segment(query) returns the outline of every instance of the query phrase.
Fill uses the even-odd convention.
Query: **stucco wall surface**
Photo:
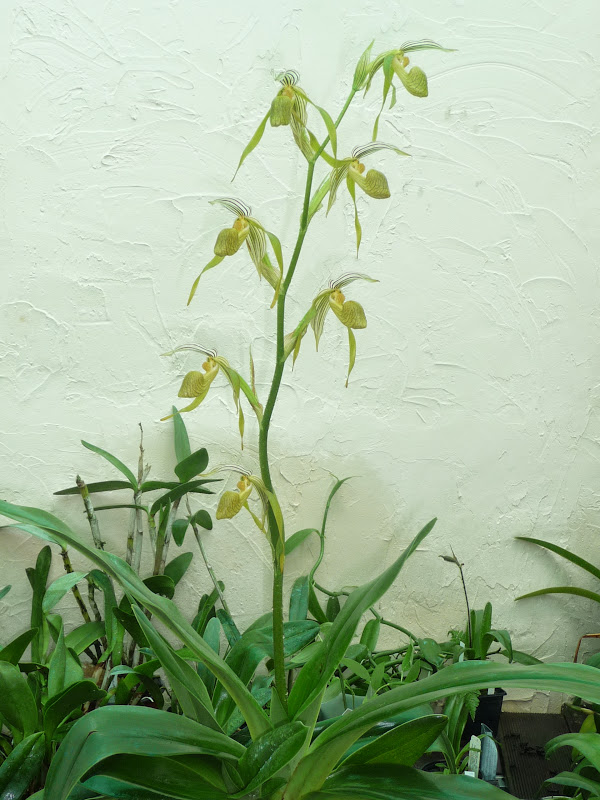
[[[579,634],[597,630],[597,610],[588,600],[556,598],[514,603],[517,594],[549,584],[590,583],[548,555],[513,540],[516,535],[538,535],[599,561],[599,390],[598,225],[600,146],[598,123],[600,5],[594,0],[428,0],[410,4],[392,0],[213,2],[202,0],[4,0],[0,5],[0,264],[0,488],[7,500],[48,508],[87,534],[77,500],[51,496],[80,473],[88,481],[118,476],[78,442],[85,438],[135,465],[140,421],[153,477],[167,477],[173,466],[170,423],[158,422],[169,411],[184,373],[202,363],[193,353],[162,359],[163,352],[190,340],[214,347],[246,376],[250,343],[256,364],[257,388],[263,403],[272,369],[275,312],[268,309],[272,293],[243,250],[203,277],[196,299],[185,308],[190,287],[230,217],[208,201],[223,195],[240,197],[283,242],[286,264],[291,256],[304,185],[305,165],[287,129],[270,129],[231,185],[234,166],[277,90],[271,71],[295,67],[310,97],[336,116],[347,95],[355,61],[372,38],[376,52],[428,37],[458,52],[417,54],[413,60],[429,75],[430,97],[420,100],[399,90],[397,105],[383,113],[378,138],[410,152],[410,159],[381,152],[367,162],[388,176],[391,200],[357,199],[364,232],[360,258],[355,258],[353,208],[345,190],[326,220],[322,211],[310,229],[288,302],[288,331],[328,280],[348,271],[366,272],[381,282],[349,286],[347,296],[364,304],[369,328],[357,332],[358,357],[348,390],[344,386],[347,357],[346,333],[331,315],[318,354],[308,333],[294,371],[286,370],[271,435],[272,472],[287,516],[288,532],[318,524],[333,474],[360,476],[345,485],[332,507],[322,581],[336,587],[364,582],[387,564],[430,517],[440,521],[381,605],[384,615],[418,632],[441,638],[464,618],[457,571],[438,557],[453,548],[465,565],[473,606],[494,603],[495,625],[511,629],[516,646],[548,660],[570,658]],[[239,517],[205,534],[206,548],[242,625],[264,610],[269,603],[268,547],[248,518]],[[203,406],[186,419],[194,445],[208,447],[213,463],[240,463],[257,471],[256,427],[247,411],[246,449],[240,454],[234,408],[227,383],[219,376]],[[0,604],[2,641],[25,627],[29,593],[24,573],[40,544],[14,534],[2,534],[2,583],[14,588]],[[339,134],[340,156],[368,141],[381,98],[381,74],[370,93],[353,104]],[[190,611],[209,582],[198,557],[177,596]],[[103,527],[113,549],[123,554],[128,512],[105,511]],[[288,559],[289,580],[305,572],[318,550],[314,540]],[[311,110],[311,127],[322,134],[324,126]]]

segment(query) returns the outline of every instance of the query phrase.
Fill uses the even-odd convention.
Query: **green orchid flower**
[[[362,230],[358,216],[356,201],[356,185],[371,198],[378,199],[385,199],[390,197],[390,192],[386,176],[378,170],[370,169],[365,173],[365,165],[360,160],[381,150],[390,150],[400,155],[406,156],[410,155],[395,146],[381,142],[373,142],[354,148],[350,157],[342,160],[332,161],[334,168],[330,174],[328,187],[329,199],[327,210],[327,215],[336,201],[338,188],[345,181],[354,205],[356,238],[358,254],[362,236]]]
[[[235,465],[223,465],[206,474],[211,474],[222,471],[238,473],[240,477],[235,490],[227,490],[221,495],[216,512],[216,519],[233,519],[242,509],[246,509],[261,532],[267,537],[272,547],[274,556],[283,568],[285,553],[283,531],[283,518],[280,506],[275,494],[268,490],[263,480],[242,467]],[[261,508],[260,515],[254,514],[247,501],[255,490]],[[266,524],[269,511],[273,513],[276,523],[277,530],[270,532]]]
[[[310,309],[294,330],[284,338],[284,358],[293,353],[293,365],[298,357],[302,340],[310,324],[313,330],[317,351],[327,315],[330,309],[348,332],[349,348],[349,364],[345,386],[348,387],[350,375],[354,367],[356,356],[356,339],[353,331],[367,328],[367,319],[362,305],[356,301],[346,299],[342,289],[356,280],[362,280],[370,282],[379,282],[367,275],[359,273],[348,273],[335,280],[329,282],[328,288],[320,291],[313,301]]]
[[[240,398],[241,392],[245,395],[260,422],[262,418],[263,409],[257,398],[253,379],[251,388],[236,370],[232,368],[227,359],[217,354],[216,350],[193,344],[179,346],[163,355],[170,356],[178,352],[189,350],[203,354],[207,358],[202,365],[202,371],[196,370],[189,371],[184,377],[178,395],[179,397],[192,399],[192,403],[178,410],[180,414],[194,410],[204,401],[215,378],[219,372],[223,373],[231,387],[238,417],[238,426],[241,438],[241,446],[243,450],[243,440],[245,425],[245,420]],[[161,421],[169,420],[173,415],[164,416]],[[253,375],[253,364],[251,358],[251,372]]]
[[[247,156],[255,149],[261,140],[269,121],[272,127],[289,127],[297,146],[306,159],[310,160],[314,154],[316,137],[307,129],[308,112],[307,108],[310,103],[319,113],[327,129],[333,152],[335,158],[337,146],[337,131],[332,119],[327,111],[314,103],[299,85],[299,73],[292,69],[281,72],[275,75],[275,79],[281,86],[270,107],[242,154],[235,174],[234,179]]]
[[[275,290],[272,306],[276,304],[283,271],[283,262],[281,244],[278,238],[262,226],[260,222],[251,216],[252,212],[251,208],[239,200],[231,198],[219,198],[210,202],[222,206],[235,216],[235,220],[232,226],[221,230],[218,235],[214,248],[214,257],[204,268],[194,282],[188,300],[188,306],[195,295],[200,279],[204,273],[220,264],[226,257],[235,255],[244,243],[261,279],[264,277]],[[276,267],[272,264],[267,251],[267,238],[270,242],[277,262]]]
[[[377,139],[379,120],[388,96],[391,90],[390,110],[396,103],[396,88],[392,81],[395,74],[404,87],[411,95],[421,98],[428,96],[428,81],[425,72],[418,66],[410,66],[410,60],[407,54],[425,50],[439,50],[445,52],[455,52],[455,50],[444,47],[430,40],[421,40],[405,43],[398,49],[390,50],[380,54],[366,66],[365,61],[365,54],[369,54],[372,44],[367,49],[361,58],[355,74],[355,82],[359,90],[364,87],[366,95],[377,72],[382,69],[384,77],[382,105],[373,128],[373,140]]]

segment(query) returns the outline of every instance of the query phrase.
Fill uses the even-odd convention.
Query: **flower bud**
[[[293,99],[286,94],[279,94],[274,99],[271,105],[270,122],[272,127],[285,126],[290,125],[292,114]]]
[[[365,313],[363,307],[357,302],[352,300],[343,302],[341,306],[330,300],[330,305],[333,311],[345,327],[355,329],[363,329],[367,327],[367,322]]]

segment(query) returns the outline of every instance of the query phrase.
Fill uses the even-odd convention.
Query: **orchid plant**
[[[189,623],[171,599],[151,591],[127,562],[101,549],[88,548],[64,522],[43,510],[0,502],[0,512],[14,521],[12,527],[50,542],[82,552],[123,588],[146,644],[143,655],[158,661],[183,714],[136,706],[106,706],[88,713],[71,727],[50,766],[42,800],[75,800],[79,798],[167,798],[171,800],[342,800],[405,800],[422,796],[435,800],[502,800],[504,791],[466,776],[425,774],[412,766],[439,737],[449,720],[427,709],[428,702],[506,684],[572,693],[600,703],[600,687],[595,669],[577,664],[519,665],[472,661],[455,664],[419,681],[406,681],[379,694],[375,688],[359,707],[318,728],[317,721],[326,691],[347,654],[363,615],[382,597],[436,521],[429,522],[390,566],[373,580],[351,591],[329,620],[316,606],[312,581],[322,555],[310,574],[293,586],[291,608],[326,619],[307,659],[289,662],[290,644],[284,620],[283,583],[286,553],[305,537],[306,530],[287,537],[284,517],[271,471],[269,452],[270,427],[286,367],[298,357],[301,343],[310,326],[318,346],[329,310],[349,333],[348,381],[356,359],[355,331],[367,327],[363,306],[344,292],[355,282],[376,280],[362,273],[343,274],[317,293],[303,317],[290,323],[285,306],[312,219],[326,203],[329,212],[344,181],[355,208],[356,248],[360,249],[361,231],[355,200],[357,187],[375,201],[391,195],[385,174],[362,163],[381,150],[406,155],[394,145],[376,141],[381,110],[374,124],[373,141],[354,149],[349,157],[337,158],[337,131],[359,91],[368,92],[381,72],[383,77],[382,110],[391,94],[390,107],[396,102],[395,77],[413,97],[428,96],[427,78],[421,67],[408,63],[414,52],[444,48],[430,41],[412,42],[374,57],[370,44],[355,67],[350,93],[335,121],[300,87],[298,74],[292,70],[276,76],[280,88],[241,157],[237,170],[259,144],[267,126],[289,128],[307,168],[298,233],[287,265],[279,238],[260,223],[245,202],[225,197],[216,201],[235,219],[217,235],[213,256],[193,285],[189,301],[194,299],[203,272],[246,250],[257,271],[272,287],[276,311],[273,373],[264,405],[257,395],[252,360],[248,381],[215,349],[193,343],[175,349],[199,352],[204,361],[184,376],[179,395],[191,401],[180,412],[197,410],[222,372],[233,393],[243,445],[245,404],[258,420],[258,465],[250,468],[229,464],[218,469],[238,475],[237,487],[221,493],[216,516],[228,520],[245,510],[270,543],[273,568],[272,614],[245,632],[258,654],[250,670],[237,642],[223,659],[218,644]],[[253,691],[249,680],[262,657],[274,666],[270,701]],[[31,741],[25,738],[20,753],[0,775],[0,794],[8,785],[13,799],[23,797],[5,782],[21,775]],[[316,110],[327,131],[321,141],[309,127],[309,108]],[[159,632],[154,621],[166,627],[183,645],[178,649]],[[395,722],[382,736],[363,738],[389,719]],[[318,187],[313,185],[319,166],[326,172]]]

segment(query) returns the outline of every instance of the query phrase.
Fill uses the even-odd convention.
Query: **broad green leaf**
[[[37,633],[37,629],[32,628],[20,635],[0,650],[0,661],[5,661],[17,665],[23,654]]]
[[[48,614],[65,595],[78,583],[87,577],[87,572],[72,572],[61,576],[52,582],[45,592],[42,604],[42,609],[44,614]]]
[[[435,741],[444,729],[448,720],[446,716],[436,715],[429,715],[409,721],[376,738],[373,742],[356,750],[342,762],[344,766],[373,763],[392,764],[411,766],[422,756]]]
[[[362,616],[389,588],[410,556],[432,529],[436,520],[434,519],[424,527],[402,554],[392,565],[379,576],[351,593],[326,636],[321,649],[301,670],[290,694],[289,701],[289,711],[293,718],[297,717],[314,699],[324,689],[350,644]]]
[[[586,560],[555,544],[534,538],[523,536],[517,537],[517,540],[526,541],[537,545],[557,554],[570,562],[583,569],[600,580],[600,570],[592,564]]]
[[[105,624],[101,621],[93,621],[83,624],[75,629],[65,636],[65,643],[67,648],[71,649],[78,655],[80,654],[92,644],[105,635]]]
[[[133,612],[153,651],[159,659],[168,679],[172,690],[175,694],[185,716],[216,730],[220,730],[215,718],[213,708],[206,687],[201,678],[194,669],[175,653],[168,643],[162,638],[139,608],[134,607]]]
[[[302,795],[304,800],[384,800],[506,800],[507,794],[502,790],[480,780],[466,776],[429,773],[403,766],[381,765],[369,765],[343,768],[335,772],[325,783],[320,791]],[[298,795],[291,795],[287,792],[285,800],[294,800]]]
[[[269,110],[261,122],[242,153],[235,173],[232,180],[233,181],[247,156],[254,150],[259,143],[264,133],[267,122],[270,116],[270,108]]]
[[[208,620],[202,635],[205,641],[218,656],[220,654],[221,632],[221,624],[216,616]],[[201,663],[197,665],[197,671],[207,688],[212,697],[216,680],[205,665]]]
[[[153,516],[168,504],[172,503],[187,494],[191,492],[207,494],[214,494],[211,490],[205,488],[205,484],[215,482],[220,479],[197,479],[182,483],[171,489],[154,502],[149,512]]]
[[[172,527],[172,535],[173,539],[178,547],[182,546],[189,523],[189,518],[182,518],[174,521]]]
[[[573,733],[561,735],[553,739],[547,744],[546,749],[547,757],[551,756],[558,749],[565,746],[572,747],[587,759],[598,772],[600,772],[600,736],[596,733]]]
[[[596,602],[600,603],[600,594],[582,588],[567,586],[559,586],[539,590],[522,595],[516,598],[516,600],[520,600],[544,595],[557,594],[570,594],[587,598]]]
[[[210,595],[203,595],[199,601],[197,613],[191,625],[199,635],[203,634],[207,624],[211,618],[216,616],[215,608],[215,604],[219,596],[217,589],[215,587]],[[219,589],[224,592],[224,584],[219,581]]]
[[[319,535],[319,531],[315,528],[307,528],[296,532],[291,536],[286,539],[285,546],[285,554],[287,556],[299,546],[313,533]]]
[[[83,446],[102,457],[118,469],[127,479],[130,483],[132,489],[137,490],[137,481],[133,473],[122,461],[112,454],[102,449],[83,440],[82,441]]]
[[[7,585],[0,590],[0,600],[4,598],[8,593],[12,587],[11,585]]]
[[[190,551],[186,553],[183,553],[171,560],[165,567],[164,574],[172,580],[175,586],[180,582],[188,569],[193,559],[193,555]]]
[[[190,518],[190,523],[198,525],[203,528],[207,530],[212,530],[213,526],[212,518],[209,513],[205,510],[201,509],[194,513]]]
[[[43,724],[47,744],[49,745],[57,728],[76,710],[80,708],[84,703],[100,700],[106,696],[106,692],[99,688],[92,680],[84,680],[73,684],[57,695],[50,697],[44,709]]]
[[[259,665],[263,660],[273,658],[273,637],[272,626],[259,629],[253,629],[246,631],[232,647],[226,658],[226,663],[239,677],[246,686],[254,675]],[[319,625],[312,621],[305,620],[284,623],[284,653],[287,658],[313,640],[319,631]],[[223,727],[236,709],[231,697],[226,694],[220,686],[216,688],[213,699],[219,722]]]
[[[289,800],[293,800],[300,792],[319,788],[349,747],[376,724],[424,703],[430,703],[436,700],[482,689],[508,685],[517,687],[559,692],[576,695],[592,702],[600,702],[600,685],[596,669],[577,664],[546,664],[530,666],[471,661],[454,664],[424,679],[397,687],[364,703],[357,709],[336,721],[320,734],[298,766],[292,779],[293,790],[289,790]]]
[[[178,464],[188,458],[191,454],[191,450],[188,433],[182,417],[174,405],[172,409],[173,424],[174,446],[175,454]]]
[[[241,634],[229,612],[222,608],[217,610],[216,614],[221,624],[229,645],[232,647],[240,640]]]
[[[129,482],[117,480],[110,481],[103,481],[86,484],[86,487],[90,493],[98,493],[114,491],[125,489],[131,490],[132,486]],[[80,495],[80,490],[78,486],[68,488],[54,492],[54,495]]]
[[[220,776],[214,774],[215,770],[210,771],[207,765],[203,773],[176,758],[153,757],[132,755],[116,755],[100,763],[94,770],[96,774],[86,779],[84,786],[101,794],[125,800],[213,800],[227,800],[226,787],[222,779],[215,787],[215,782]],[[210,782],[202,778],[207,773],[214,779]]]
[[[44,739],[42,733],[36,733],[29,736],[16,746],[0,766],[0,800],[20,800],[26,797],[26,793],[32,783],[39,775],[42,767],[44,755]]]
[[[17,667],[11,663],[2,661],[0,665],[0,714],[7,723],[21,733],[23,739],[38,731],[38,709],[34,698],[25,678]]]
[[[305,620],[308,614],[309,576],[301,576],[295,581],[291,591],[289,611],[289,621],[301,620]]]
[[[375,618],[367,621],[361,635],[360,642],[365,645],[370,652],[374,651],[377,645],[378,639],[379,637],[381,624],[379,619]]]
[[[206,448],[201,448],[180,461],[175,467],[175,473],[182,483],[186,483],[190,481],[199,474],[205,472],[208,465],[209,459]]]
[[[545,783],[550,783],[562,786],[578,788],[591,793],[597,796],[600,792],[600,782],[588,778],[584,775],[573,772],[562,772],[546,780]],[[578,793],[577,798],[581,797]]]
[[[328,623],[327,617],[319,602],[312,585],[309,586],[309,611],[320,625]]]
[[[301,721],[283,725],[266,733],[250,745],[239,761],[239,771],[245,783],[244,789],[233,797],[242,797],[255,791],[268,780],[273,777],[296,756],[304,744],[308,730]]]
[[[212,650],[182,615],[176,605],[167,599],[153,594],[144,584],[132,568],[115,555],[88,547],[77,539],[65,524],[46,512],[15,505],[0,500],[0,513],[20,522],[27,523],[26,531],[46,539],[47,532],[37,527],[40,523],[52,531],[52,536],[64,546],[73,547],[101,567],[111,577],[118,581],[126,592],[145,607],[174,633],[193,651],[198,659],[206,664],[230,694],[243,714],[253,739],[271,727],[266,714],[240,680]]]
[[[189,754],[204,754],[235,762],[245,753],[245,747],[227,736],[180,715],[138,706],[107,706],[95,710],[81,718],[72,726],[53,759],[48,773],[45,790],[45,800],[66,800],[73,788],[81,778],[103,760],[115,755],[171,756]]]

